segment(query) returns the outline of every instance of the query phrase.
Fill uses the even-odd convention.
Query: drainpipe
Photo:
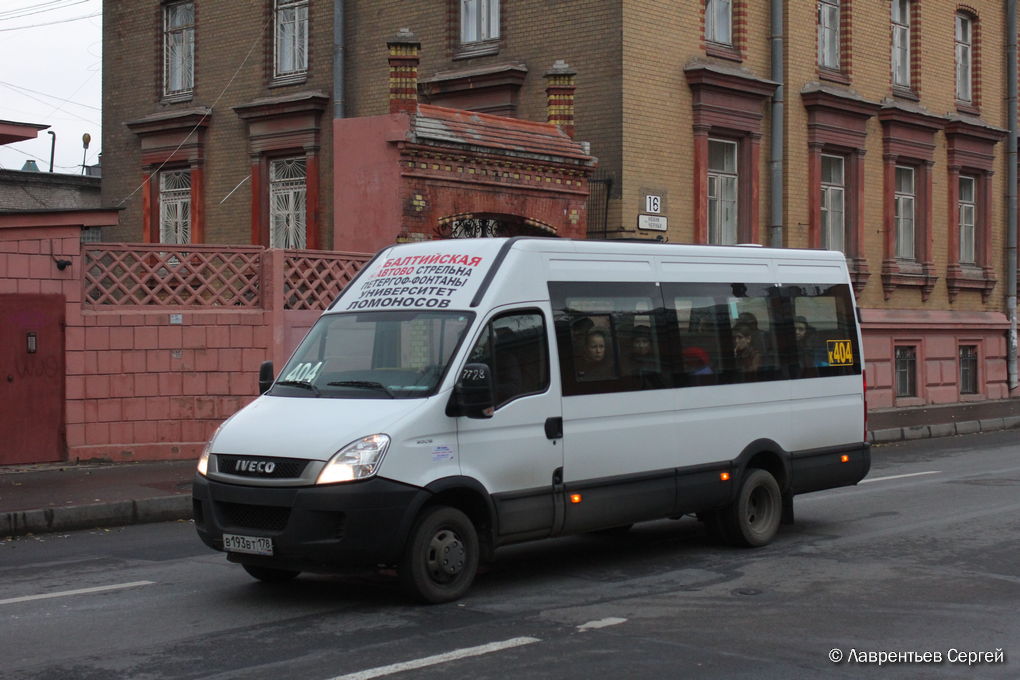
[[[345,0],[334,0],[333,8],[333,119],[339,119],[346,117],[344,96],[345,84]]]
[[[1017,252],[1018,229],[1017,170],[1018,117],[1017,16],[1017,0],[1007,0],[1007,78],[1008,100],[1007,110],[1009,137],[1007,155],[1007,243],[1006,256],[1007,288],[1007,311],[1009,318],[1009,328],[1007,342],[1008,385],[1010,390],[1015,390],[1018,385],[1017,360],[1017,272],[1018,265]]]
[[[783,247],[783,198],[784,192],[783,177],[784,129],[784,79],[783,0],[771,0],[771,79],[779,84],[772,98],[771,111],[770,191],[770,206],[769,243],[770,247]]]

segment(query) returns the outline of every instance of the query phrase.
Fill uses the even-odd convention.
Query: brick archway
[[[534,219],[510,214],[488,213],[464,213],[440,218],[434,234],[439,238],[474,238],[523,236],[546,237],[558,237],[556,230],[553,226]]]

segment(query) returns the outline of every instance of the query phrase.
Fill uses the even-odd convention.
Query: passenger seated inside
[[[759,328],[757,317],[752,312],[743,312],[738,315],[737,323],[748,326],[751,332],[751,345],[758,351],[759,357],[765,357],[770,354],[771,348],[766,333]]]
[[[823,366],[827,365],[827,356],[815,329],[808,322],[804,316],[796,316],[794,320],[794,326],[798,352],[799,364],[802,369]]]
[[[587,332],[584,340],[583,355],[578,372],[578,378],[582,380],[602,380],[615,378],[616,376],[613,364],[611,349],[605,332],[599,329],[592,329]]]
[[[636,326],[632,332],[631,351],[629,357],[631,373],[637,375],[659,371],[659,364],[654,353],[650,329],[646,326]]]
[[[756,373],[761,367],[761,352],[754,345],[754,329],[748,325],[739,323],[733,327],[732,333],[734,348],[735,367],[743,373]]]
[[[700,376],[713,374],[708,353],[703,348],[693,346],[684,348],[682,354],[685,372],[689,375],[693,375]]]

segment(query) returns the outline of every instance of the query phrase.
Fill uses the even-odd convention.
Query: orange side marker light
[[[849,462],[850,458],[849,455],[845,454],[841,456],[841,463],[845,463]]]
[[[723,472],[721,473],[720,474],[720,480],[725,482],[726,481],[730,481],[731,477],[731,476],[729,472]]]
[[[577,493],[573,493],[575,494],[570,494],[570,502],[573,504],[578,504],[582,502],[582,495]]]

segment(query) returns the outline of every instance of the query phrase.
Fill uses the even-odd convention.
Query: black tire
[[[287,570],[246,564],[242,564],[243,568],[249,575],[258,580],[267,583],[281,583],[291,581],[299,575],[301,571]]]
[[[406,592],[414,598],[429,603],[439,603],[457,600],[467,592],[473,582],[479,563],[479,543],[476,529],[470,519],[462,511],[446,506],[434,506],[424,510],[415,523],[409,536],[399,568],[400,581]]]
[[[777,533],[782,515],[782,498],[778,484],[773,476],[766,470],[751,468],[744,475],[736,501],[722,511],[721,523],[726,540],[734,545],[753,547],[763,546],[769,543]]]

